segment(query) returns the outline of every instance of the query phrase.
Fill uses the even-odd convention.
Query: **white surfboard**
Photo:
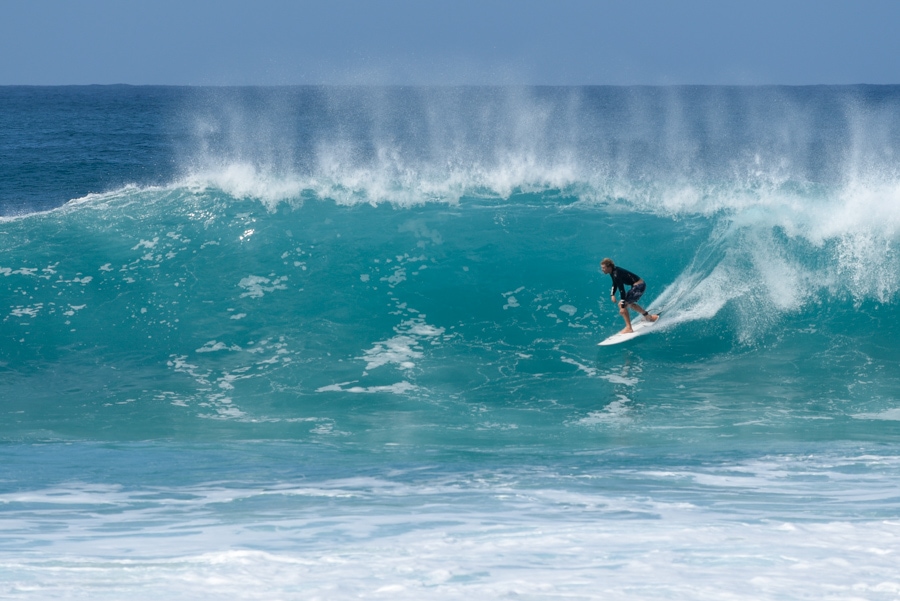
[[[651,322],[646,320],[641,316],[637,316],[632,321],[632,326],[633,332],[629,333],[617,333],[598,343],[598,346],[607,346],[622,343],[647,333],[659,322],[659,319]]]

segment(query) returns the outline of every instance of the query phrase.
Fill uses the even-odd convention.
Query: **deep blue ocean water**
[[[170,88],[165,87],[0,87],[0,597],[12,599],[897,599],[900,585],[900,87],[426,88]],[[651,333],[622,346],[595,346],[623,326],[598,263],[607,256],[649,282],[642,304],[664,314]]]

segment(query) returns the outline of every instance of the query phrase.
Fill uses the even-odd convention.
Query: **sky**
[[[0,85],[145,84],[190,85],[289,85],[302,84],[501,85],[842,84],[900,84],[900,0],[279,0],[0,0]]]

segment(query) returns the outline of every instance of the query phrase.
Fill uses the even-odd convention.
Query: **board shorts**
[[[646,288],[646,283],[639,283],[629,289],[622,300],[627,304],[631,304],[636,303],[640,299],[644,292]]]

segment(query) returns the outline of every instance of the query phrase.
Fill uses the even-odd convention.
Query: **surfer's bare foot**
[[[659,317],[659,315],[649,315],[649,314],[643,318],[648,321],[653,322],[657,321]]]
[[[619,332],[620,334],[624,334],[633,333],[633,329],[629,327],[627,327]]]

